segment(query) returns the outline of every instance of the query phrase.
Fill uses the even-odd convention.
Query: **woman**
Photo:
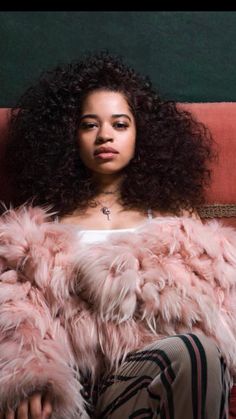
[[[56,69],[44,75],[36,86],[29,89],[13,111],[8,152],[9,164],[17,197],[13,203],[16,207],[31,200],[33,204],[4,212],[0,224],[3,304],[0,312],[1,342],[0,394],[2,418],[87,418],[87,412],[94,418],[215,418],[228,417],[228,397],[235,368],[235,310],[234,306],[236,261],[235,232],[216,223],[202,224],[197,215],[197,207],[203,202],[204,188],[209,183],[210,173],[207,164],[213,158],[211,134],[188,113],[177,108],[176,103],[162,101],[149,81],[108,53],[103,52],[76,63]],[[50,205],[51,213],[45,211],[45,205]]]

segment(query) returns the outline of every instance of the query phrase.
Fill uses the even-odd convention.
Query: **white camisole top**
[[[143,222],[137,226],[135,227],[123,229],[108,229],[102,230],[78,229],[78,234],[80,239],[80,243],[87,244],[91,244],[93,243],[105,241],[108,236],[112,233],[119,233],[132,232],[136,231],[141,227],[143,227],[146,223],[152,221],[153,217],[151,209],[147,209],[147,221]]]

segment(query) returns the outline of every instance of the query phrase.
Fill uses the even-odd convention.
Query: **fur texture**
[[[81,245],[77,234],[72,227],[51,221],[49,213],[45,209],[23,207],[16,211],[9,210],[0,220],[0,409],[5,410],[7,404],[13,407],[24,397],[36,390],[51,391],[55,399],[53,419],[87,417],[84,401],[80,393],[82,386],[79,374],[89,372],[93,382],[104,367],[114,369],[126,354],[164,336],[185,332],[201,331],[215,340],[223,354],[232,374],[236,374],[236,231],[213,221],[206,224],[186,217],[168,219],[161,223],[154,220],[133,233],[111,234],[108,240],[102,244]]]

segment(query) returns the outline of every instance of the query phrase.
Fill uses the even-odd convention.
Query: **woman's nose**
[[[113,135],[111,129],[107,126],[101,126],[97,133],[97,136],[96,140],[101,142],[102,141],[112,141],[113,139]]]

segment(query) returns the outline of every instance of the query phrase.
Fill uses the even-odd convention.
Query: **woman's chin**
[[[107,175],[114,175],[122,173],[123,169],[127,166],[117,167],[108,167],[108,165],[104,165],[91,169],[93,173]]]

